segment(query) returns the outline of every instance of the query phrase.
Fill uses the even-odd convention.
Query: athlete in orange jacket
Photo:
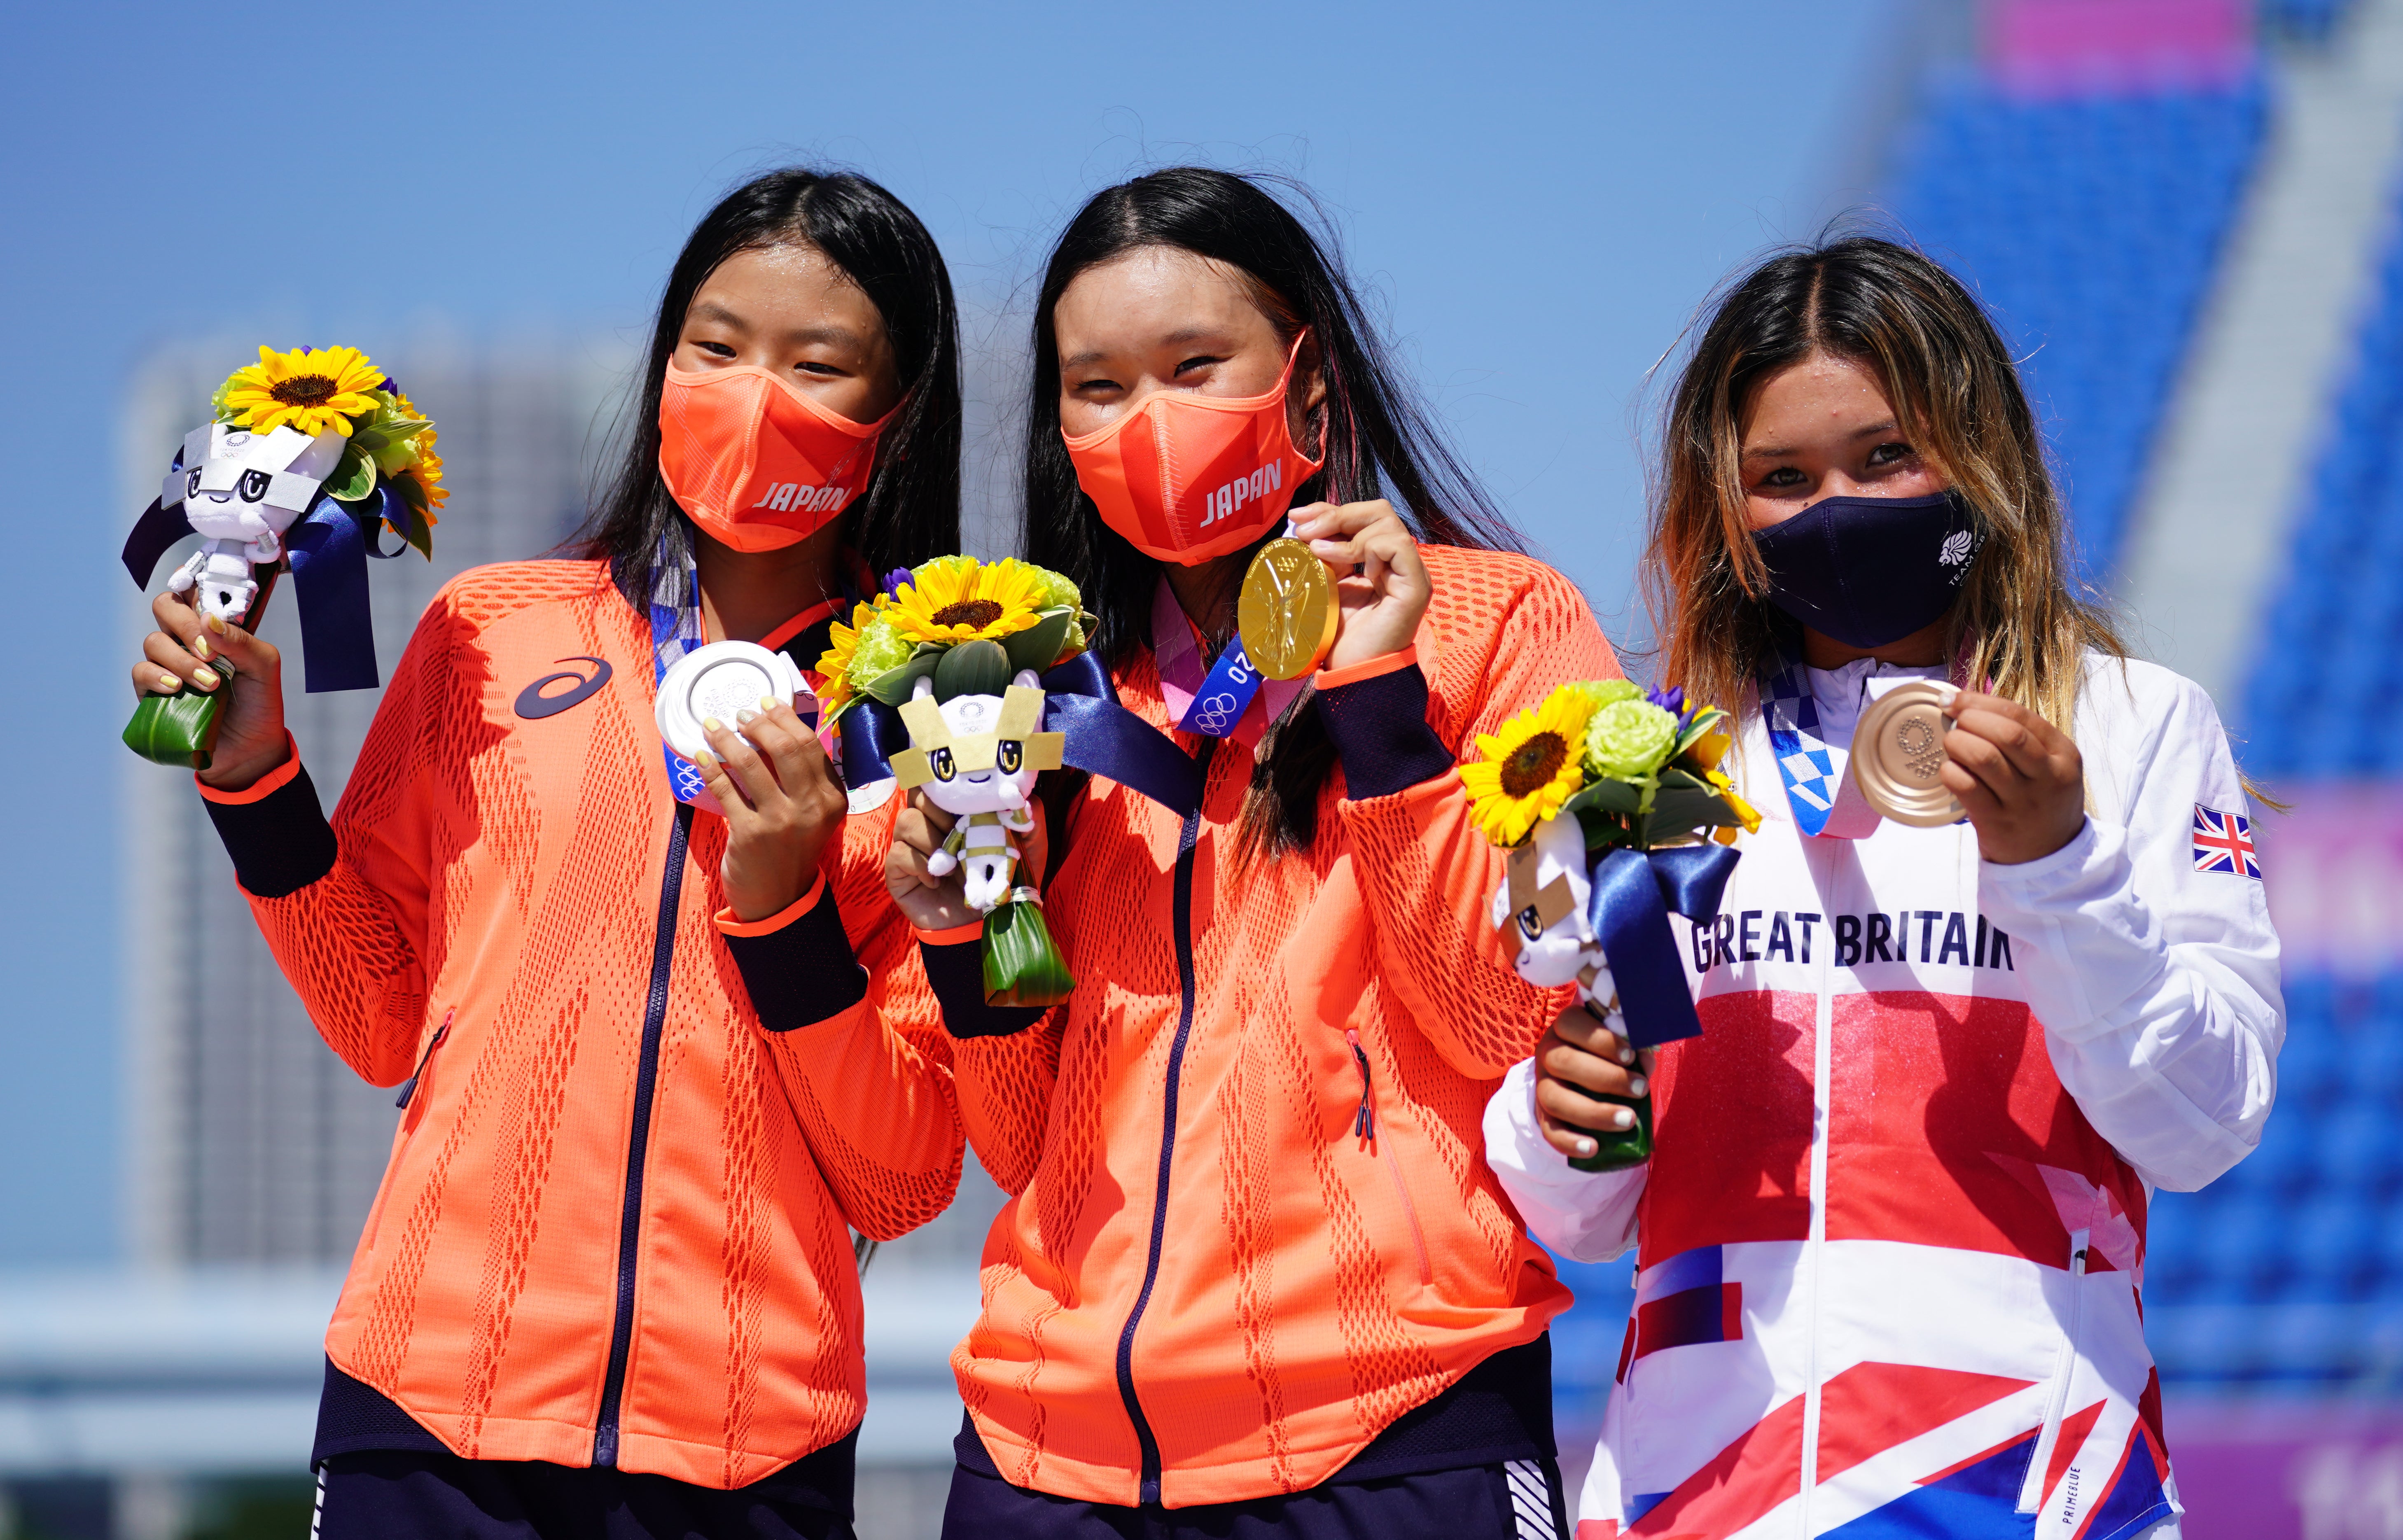
[[[583,559],[476,569],[438,594],[397,667],[330,827],[284,726],[274,650],[164,597],[137,687],[169,675],[211,689],[219,655],[237,673],[215,761],[201,786],[266,936],[329,1046],[407,1110],[332,1323],[318,1443],[323,1536],[637,1533],[848,1535],[854,1431],[862,1415],[861,1303],[850,1234],[893,1238],[940,1213],[955,1190],[962,1147],[941,1034],[895,1030],[933,1011],[882,875],[896,804],[849,817],[822,748],[787,705],[710,725],[711,753],[671,764],[652,717],[658,673],[701,638],[752,638],[814,664],[854,549],[882,567],[923,560],[956,544],[957,367],[948,286],[930,238],[888,193],[860,179],[785,171],[746,185],[703,219],[672,273],[651,358],[646,427]],[[813,483],[808,498],[745,495],[777,476]],[[893,441],[851,457],[868,423]]]
[[[1569,1301],[1480,1158],[1479,1116],[1494,1083],[1538,1038],[1560,1003],[1511,977],[1485,919],[1496,858],[1466,817],[1454,763],[1473,739],[1565,679],[1618,673],[1587,607],[1565,579],[1527,557],[1479,546],[1483,504],[1424,447],[1336,276],[1299,222],[1242,178],[1191,170],[1158,173],[1099,195],[1062,236],[1038,302],[1029,474],[1030,557],[1078,579],[1124,703],[1195,752],[1202,793],[1184,814],[1099,778],[1051,803],[1047,913],[1078,983],[1071,1001],[1043,1018],[982,1006],[954,893],[924,871],[934,820],[904,813],[893,873],[952,1032],[963,1122],[988,1171],[1015,1196],[986,1242],[982,1318],[953,1357],[968,1412],[945,1533],[983,1537],[1125,1533],[1125,1506],[1154,1507],[1144,1533],[1493,1536],[1561,1533],[1545,1324]],[[1342,573],[1343,631],[1313,692],[1242,700],[1242,670],[1200,665],[1232,629],[1233,585],[1294,494],[1313,549]],[[1387,503],[1368,499],[1380,479],[1411,507],[1423,548]]]

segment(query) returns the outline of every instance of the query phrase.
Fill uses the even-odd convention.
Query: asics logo
[[[589,674],[574,670],[551,673],[529,684],[518,695],[513,707],[521,719],[536,720],[555,715],[582,702],[605,686],[613,673],[610,663],[598,658],[578,656],[557,660],[563,663],[578,662],[593,664],[593,672]],[[555,694],[545,694],[546,687],[564,680],[576,681],[572,687]]]
[[[791,482],[770,483],[752,508],[774,511],[799,510],[807,511],[839,511],[853,494],[853,490],[833,485],[813,486]]]
[[[1265,465],[1206,494],[1203,501],[1204,512],[1201,526],[1205,527],[1218,520],[1231,516],[1240,508],[1265,496],[1270,492],[1281,490],[1282,462]]]

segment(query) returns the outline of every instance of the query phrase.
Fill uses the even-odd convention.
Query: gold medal
[[[1248,658],[1265,678],[1282,681],[1295,679],[1317,668],[1332,648],[1340,620],[1340,609],[1327,566],[1303,542],[1285,536],[1266,544],[1252,560],[1240,593],[1237,617],[1239,632]]]
[[[1850,774],[1867,802],[1886,818],[1914,827],[1934,827],[1955,823],[1964,816],[1964,808],[1942,784],[1939,771],[1947,760],[1942,740],[1952,725],[1947,712],[1955,692],[1931,681],[1913,681],[1890,691],[1864,710],[1855,731],[1850,757]]]

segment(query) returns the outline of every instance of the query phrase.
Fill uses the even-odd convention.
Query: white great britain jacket
[[[1488,1157],[1535,1236],[1567,1256],[1599,1262],[1640,1245],[1635,1307],[1579,1513],[1578,1539],[1941,1535],[2090,1540],[2174,1531],[2177,1509],[2139,1300],[2150,1192],[2202,1186],[2253,1149],[2271,1103],[2284,1022],[2277,948],[2254,856],[2224,848],[2249,811],[2223,729],[2204,691],[2158,666],[2090,658],[2074,728],[2088,780],[2089,821],[2062,852],[2021,867],[1984,864],[1966,824],[1924,830],[1885,822],[1861,840],[1800,836],[1757,714],[1735,769],[1765,823],[1744,844],[1715,927],[1677,927],[1705,1034],[1662,1049],[1655,1072],[1656,1155],[1644,1168],[1577,1173],[1536,1132],[1528,1062],[1511,1071],[1485,1115]],[[1941,674],[1862,662],[1809,677],[1837,768],[1865,701],[1902,680]]]

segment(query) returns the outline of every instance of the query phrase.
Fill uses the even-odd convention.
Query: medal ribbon
[[[1776,672],[1763,674],[1757,686],[1763,716],[1795,822],[1803,836],[1860,839],[1873,832],[1882,819],[1835,765],[1834,755],[1820,735],[1820,718],[1805,666],[1798,659],[1784,657]]]
[[[1231,637],[1205,675],[1201,668],[1195,632],[1164,577],[1156,589],[1152,632],[1164,704],[1177,718],[1180,730],[1218,738],[1231,737],[1254,749],[1269,724],[1278,718],[1304,687],[1306,680],[1270,681],[1250,662],[1240,634]]]

